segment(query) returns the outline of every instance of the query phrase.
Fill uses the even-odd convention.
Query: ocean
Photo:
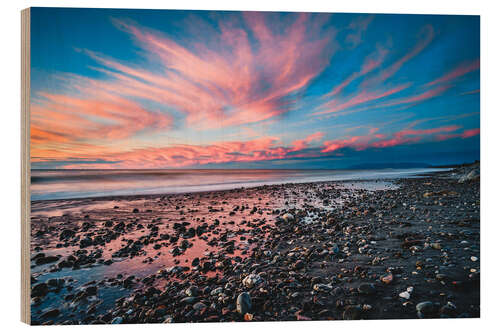
[[[445,169],[423,168],[408,169],[345,170],[262,170],[239,169],[223,170],[187,170],[183,169],[171,170],[31,170],[31,201],[44,200],[83,198],[125,195],[158,194],[166,194],[221,190],[287,183],[299,183],[329,181],[360,180],[391,179],[397,178],[414,177],[424,173],[439,171],[445,171]]]

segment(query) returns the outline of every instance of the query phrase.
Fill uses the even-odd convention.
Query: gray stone
[[[244,293],[240,293],[237,299],[236,306],[238,312],[243,315],[250,312],[252,307],[251,297],[250,296],[247,292],[242,292]]]

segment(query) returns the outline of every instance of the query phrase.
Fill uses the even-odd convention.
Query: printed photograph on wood
[[[429,15],[42,8],[31,8],[29,22],[29,75],[28,152],[29,230],[28,317],[31,325],[159,323],[387,319],[472,318],[480,314],[480,16]]]

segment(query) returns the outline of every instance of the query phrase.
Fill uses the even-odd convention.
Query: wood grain
[[[30,310],[30,293],[31,289],[30,284],[30,9],[28,8],[21,11],[21,110],[21,207],[21,320],[25,323],[30,324],[31,315]]]

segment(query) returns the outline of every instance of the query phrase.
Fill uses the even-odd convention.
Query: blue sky
[[[89,9],[33,8],[31,18],[32,113],[31,140],[32,168],[346,168],[353,165],[376,163],[404,163],[449,164],[469,162],[479,158],[480,83],[479,68],[479,16],[337,14]]]

